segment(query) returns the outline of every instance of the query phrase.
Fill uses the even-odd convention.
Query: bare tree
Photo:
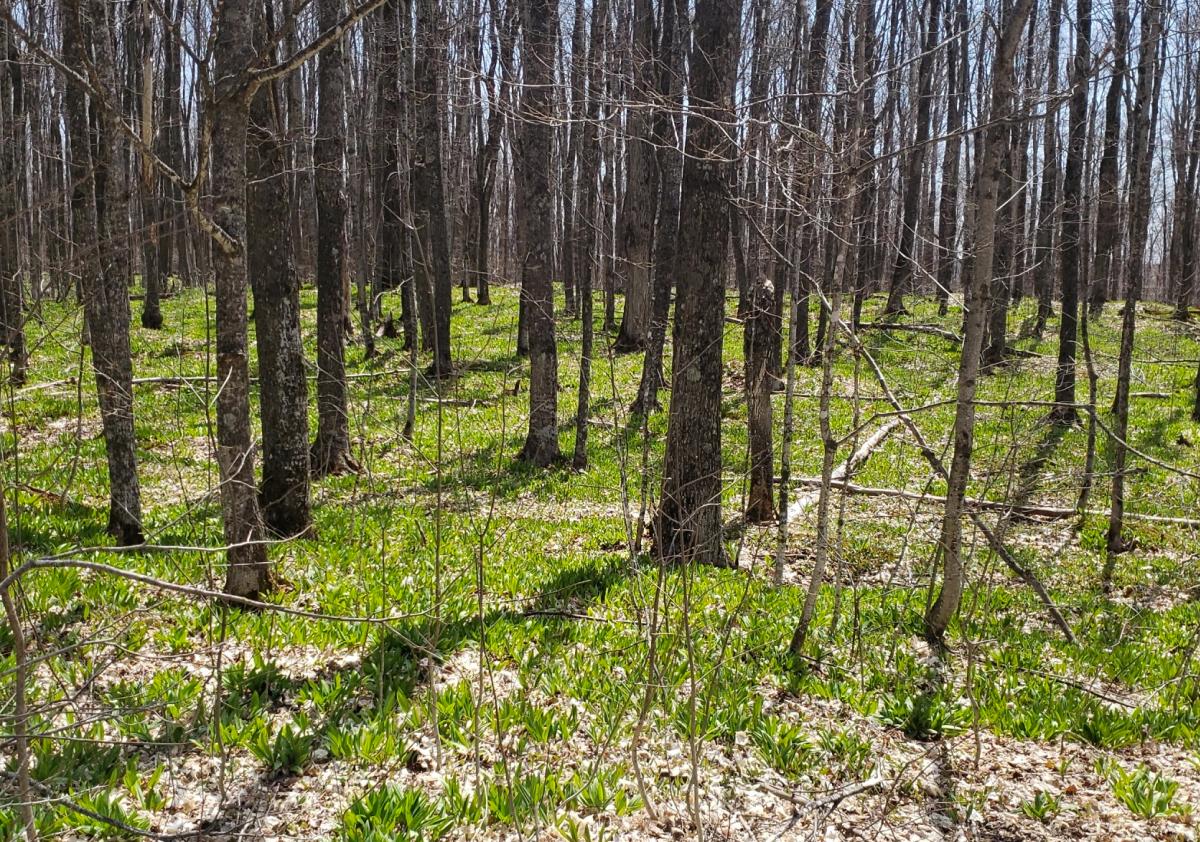
[[[721,537],[721,423],[722,338],[724,317],[724,265],[728,235],[728,164],[732,149],[729,137],[740,24],[740,1],[698,0],[690,62],[689,121],[681,194],[681,218],[689,221],[680,230],[676,277],[678,286],[675,321],[672,390],[660,506],[656,530],[657,552],[664,558],[716,564],[728,563]]]
[[[941,641],[959,606],[965,582],[964,568],[961,556],[963,504],[970,471],[975,429],[975,393],[979,374],[995,248],[998,187],[1005,147],[1009,142],[1011,112],[1015,82],[1014,58],[1033,0],[1020,0],[1006,16],[995,50],[988,112],[990,121],[983,138],[978,167],[975,254],[972,276],[965,285],[966,320],[958,373],[956,410],[953,431],[953,451],[938,549],[942,561],[943,577],[941,590],[925,616],[925,630],[929,639]]]
[[[523,460],[538,466],[546,466],[560,459],[557,413],[557,364],[552,277],[553,208],[549,180],[552,134],[551,122],[554,102],[554,70],[557,42],[557,6],[552,0],[532,0],[524,5],[522,51],[524,66],[524,92],[521,98],[520,148],[517,157],[519,188],[518,216],[522,224],[522,295],[526,304],[530,354],[529,431],[520,455]]]
[[[276,535],[288,537],[304,533],[311,528],[308,391],[300,324],[300,288],[292,251],[286,145],[280,141],[285,128],[280,121],[282,110],[276,84],[261,85],[251,102],[247,159],[247,268],[252,284],[260,383],[259,404],[262,423],[263,453],[261,500],[265,525]],[[274,30],[272,4],[267,1],[257,29],[258,51],[267,53],[269,33]]]
[[[125,145],[118,112],[94,102],[91,110],[82,87],[68,84],[64,101],[71,144],[70,170],[72,185],[71,205],[75,231],[88,239],[83,246],[82,288],[105,441],[110,490],[108,530],[122,544],[141,543],[141,503],[137,469],[130,340],[128,195],[123,156]],[[63,10],[63,55],[85,67],[85,31],[111,31],[105,4],[96,0],[75,0]],[[116,91],[115,58],[108,38],[96,39],[91,63],[94,85],[101,91]]]

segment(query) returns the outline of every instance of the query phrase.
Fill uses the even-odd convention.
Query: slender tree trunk
[[[662,363],[670,310],[679,223],[679,192],[683,163],[676,139],[683,136],[681,121],[675,114],[682,112],[682,94],[685,69],[680,24],[687,17],[675,7],[680,0],[664,0],[662,24],[663,35],[658,56],[658,93],[662,102],[655,115],[655,140],[659,186],[658,221],[655,234],[651,322],[637,395],[631,409],[633,415],[644,415],[660,409],[658,393],[663,381]]]
[[[961,148],[961,134],[968,95],[969,59],[967,45],[965,0],[959,3],[958,21],[961,32],[956,44],[950,44],[946,54],[948,99],[947,136],[944,151],[939,200],[938,241],[938,267],[936,297],[939,303],[939,315],[945,315],[948,311],[950,291],[953,284],[957,257],[957,242],[960,230],[959,215]]]
[[[1129,158],[1130,181],[1129,242],[1126,277],[1128,282],[1123,315],[1116,392],[1113,408],[1113,471],[1110,518],[1106,542],[1106,559],[1101,579],[1106,586],[1111,582],[1117,555],[1129,548],[1123,533],[1124,514],[1130,381],[1136,324],[1136,308],[1141,295],[1146,253],[1151,194],[1151,163],[1154,152],[1154,129],[1157,125],[1157,108],[1163,63],[1159,60],[1163,7],[1160,2],[1146,4],[1141,27],[1137,89],[1129,127],[1131,135]]]
[[[1121,212],[1118,177],[1118,155],[1121,131],[1120,121],[1123,102],[1123,87],[1128,70],[1129,26],[1128,0],[1114,0],[1112,8],[1113,18],[1113,70],[1105,103],[1105,119],[1099,173],[1099,186],[1095,232],[1095,253],[1088,294],[1088,309],[1093,316],[1099,315],[1107,298],[1108,287],[1113,279]]]
[[[1081,231],[1083,223],[1083,165],[1087,142],[1088,78],[1091,59],[1092,0],[1077,0],[1076,21],[1076,50],[1070,75],[1072,90],[1069,107],[1068,148],[1063,188],[1063,207],[1059,254],[1060,258],[1062,306],[1054,399],[1059,405],[1052,414],[1059,423],[1076,424],[1078,416],[1075,407],[1077,323],[1081,268]]]
[[[933,73],[939,36],[941,6],[942,0],[929,0],[925,13],[925,31],[918,71],[915,138],[905,161],[903,215],[900,225],[899,247],[890,280],[889,292],[884,314],[890,316],[905,312],[903,298],[912,282],[915,263],[916,232],[922,187],[922,178],[926,155],[925,148],[930,134]]]
[[[1046,94],[1049,101],[1043,125],[1043,161],[1041,189],[1039,205],[1034,284],[1038,303],[1035,327],[1035,334],[1040,337],[1052,312],[1055,271],[1057,263],[1053,247],[1056,227],[1059,180],[1058,128],[1058,107],[1051,98],[1058,84],[1059,48],[1063,0],[1051,0],[1049,11],[1049,43],[1047,55]]]
[[[0,23],[0,49],[4,53],[0,68],[0,338],[8,352],[10,382],[17,386],[24,385],[28,361],[24,331],[23,283],[20,262],[20,186],[24,169],[21,151],[25,145],[23,135],[24,118],[22,66],[16,52],[16,45],[6,24]]]
[[[417,232],[413,242],[418,246],[414,258],[423,268],[432,292],[432,325],[434,358],[429,374],[438,379],[452,375],[451,344],[451,272],[442,160],[439,94],[441,81],[439,74],[445,63],[445,49],[440,32],[436,0],[418,0],[414,99],[419,127],[415,149],[413,191],[417,208]]]
[[[624,281],[625,301],[619,333],[613,347],[617,353],[644,350],[649,337],[652,302],[652,249],[657,179],[654,150],[650,142],[653,129],[653,115],[650,107],[654,82],[653,8],[650,0],[633,0],[632,84],[629,93],[630,108],[627,114],[626,169],[626,185],[619,213],[617,240],[619,264]]]
[[[995,246],[998,185],[1005,147],[1009,142],[1011,111],[1015,81],[1014,58],[1033,0],[1020,0],[1008,16],[998,43],[992,73],[992,87],[989,113],[991,122],[985,131],[978,165],[975,258],[970,279],[965,283],[966,313],[963,346],[959,363],[956,410],[953,432],[953,452],[938,550],[942,558],[943,572],[942,588],[925,616],[925,632],[931,640],[940,641],[958,609],[965,584],[965,571],[961,556],[963,504],[970,473],[975,421],[975,394],[979,372]]]

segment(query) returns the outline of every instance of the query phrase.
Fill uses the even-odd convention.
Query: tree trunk
[[[682,125],[676,114],[682,112],[682,93],[685,70],[681,26],[687,17],[675,7],[680,0],[664,0],[662,24],[663,35],[658,56],[658,93],[663,104],[655,113],[655,140],[659,185],[658,222],[655,234],[651,323],[637,396],[630,410],[633,415],[645,415],[660,408],[658,393],[663,381],[662,363],[671,302],[672,280],[674,274],[679,223],[679,194],[683,163],[676,138],[682,137]]]
[[[959,606],[965,583],[965,573],[961,555],[963,503],[970,473],[975,421],[975,394],[979,372],[995,246],[998,187],[1005,146],[1009,143],[1011,111],[1015,81],[1014,60],[1021,34],[1032,5],[1032,0],[1020,0],[1006,21],[998,43],[993,67],[989,125],[985,131],[978,165],[975,258],[970,279],[965,283],[966,315],[963,345],[959,363],[956,410],[953,431],[953,451],[938,549],[942,557],[943,577],[941,590],[925,616],[925,631],[930,640],[941,641]]]
[[[746,522],[763,523],[771,521],[775,516],[773,485],[773,427],[771,398],[776,380],[770,369],[771,319],[775,296],[771,283],[762,278],[754,284],[744,325],[745,388],[746,392],[749,447],[749,485],[745,516]]]
[[[580,189],[582,204],[575,232],[578,272],[578,294],[581,322],[581,350],[576,419],[576,431],[572,464],[574,469],[581,470],[587,467],[588,422],[590,415],[590,385],[594,335],[594,274],[598,249],[602,239],[596,219],[598,203],[597,190],[600,162],[598,136],[599,118],[603,91],[604,67],[602,58],[604,54],[609,4],[607,0],[596,0],[592,7],[590,42],[586,65],[588,70],[587,118],[582,128],[580,173]]]
[[[690,121],[686,144],[687,154],[682,180],[680,217],[688,223],[681,227],[677,265],[678,293],[674,331],[673,389],[669,415],[660,509],[657,516],[656,545],[660,557],[688,562],[728,564],[721,533],[721,398],[726,244],[729,236],[727,163],[733,150],[728,131],[731,124],[741,2],[699,0],[696,9],[690,67],[689,110],[696,118]]]
[[[217,450],[221,499],[228,556],[225,592],[235,596],[254,598],[272,589],[272,576],[263,539],[263,528],[255,481],[255,451],[249,399],[246,232],[248,94],[244,88],[244,74],[256,57],[253,42],[254,23],[257,15],[257,0],[224,0],[213,50],[216,95],[209,112],[214,230],[212,256],[216,296],[217,420]]]
[[[414,151],[413,197],[417,212],[414,260],[422,266],[432,292],[432,324],[434,360],[429,372],[436,380],[452,375],[451,346],[451,273],[442,161],[439,110],[440,72],[445,63],[445,50],[440,30],[436,0],[418,0],[414,98],[419,129]]]
[[[1106,586],[1111,582],[1117,555],[1129,548],[1123,533],[1127,446],[1130,381],[1136,324],[1136,310],[1141,294],[1147,244],[1147,226],[1150,215],[1151,191],[1151,164],[1154,152],[1153,128],[1157,126],[1157,110],[1163,64],[1159,59],[1163,6],[1156,3],[1146,5],[1141,26],[1137,90],[1130,121],[1129,169],[1130,173],[1129,243],[1126,274],[1128,282],[1123,315],[1116,392],[1113,409],[1113,471],[1110,518],[1106,541],[1106,560],[1102,573],[1102,581]]]
[[[1099,315],[1107,298],[1108,288],[1114,277],[1115,255],[1120,227],[1121,205],[1119,192],[1118,155],[1121,134],[1120,119],[1123,101],[1123,85],[1128,72],[1129,26],[1128,0],[1113,0],[1113,69],[1105,104],[1105,119],[1099,173],[1099,186],[1094,239],[1095,253],[1088,294],[1088,309],[1093,316]]]
[[[925,158],[925,149],[930,133],[933,75],[940,24],[941,0],[928,0],[924,40],[918,70],[915,138],[905,161],[903,205],[899,245],[890,281],[889,292],[884,314],[890,316],[905,312],[903,298],[911,284],[915,263],[915,246]]]
[[[254,294],[254,313],[260,385],[259,403],[262,427],[263,461],[260,493],[264,524],[276,535],[289,538],[311,529],[308,394],[301,334],[299,286],[292,249],[286,147],[280,140],[279,107],[273,82],[261,86],[251,102],[247,166],[249,184],[247,200],[247,266]],[[267,21],[259,26],[258,49],[267,50],[266,38],[275,27],[270,23],[271,3],[265,3]]]
[[[317,384],[318,426],[311,454],[311,470],[318,476],[337,474],[358,469],[350,453],[347,385],[345,374],[345,334],[348,317],[348,278],[345,253],[347,241],[344,160],[344,117],[345,79],[343,45],[336,40],[320,54],[317,75],[318,92],[317,131],[313,151],[316,174],[317,244]],[[318,0],[318,27],[323,30],[333,26],[343,14],[343,0]]]
[[[85,309],[105,442],[110,490],[108,530],[123,546],[142,543],[140,493],[137,470],[130,341],[128,199],[123,153],[125,145],[119,126],[120,115],[108,109],[89,116],[84,93],[77,84],[68,84],[63,94],[71,142],[70,175],[72,186],[71,206],[76,236],[93,238],[81,244],[84,264],[81,268]],[[86,3],[76,2],[63,11],[63,45],[68,61],[84,61],[86,32],[109,32],[105,4],[92,0]],[[97,76],[105,90],[115,90],[115,62],[109,40],[96,38],[94,59]],[[94,144],[88,132],[98,131]]]
[[[1076,50],[1070,75],[1072,90],[1069,107],[1068,148],[1063,188],[1063,206],[1059,253],[1060,257],[1062,308],[1055,385],[1055,400],[1059,405],[1052,414],[1059,423],[1076,424],[1078,416],[1075,407],[1077,323],[1081,268],[1081,231],[1083,223],[1083,166],[1087,142],[1088,80],[1091,58],[1092,0],[1077,0],[1076,23]]]
[[[557,40],[557,6],[555,0],[530,0],[524,5],[523,39],[524,87],[520,111],[522,121],[519,153],[517,158],[522,261],[522,293],[526,302],[530,357],[529,419],[528,433],[519,458],[536,466],[545,467],[560,458],[557,417],[557,357],[552,279],[554,221],[549,176],[551,164],[554,93],[554,70]]]
[[[650,0],[633,0],[632,86],[628,96],[631,106],[627,114],[626,167],[626,186],[620,211],[617,238],[619,264],[624,281],[625,299],[620,329],[613,347],[617,353],[644,350],[649,337],[652,303],[652,248],[657,179],[654,150],[650,142],[653,128],[653,115],[650,107],[654,80],[653,8]]]
[[[4,51],[0,69],[0,339],[7,348],[10,380],[16,386],[24,385],[28,361],[24,332],[24,313],[20,253],[20,186],[24,169],[21,152],[24,146],[23,131],[24,120],[22,66],[16,54],[16,46],[6,24],[0,23],[0,50]]]

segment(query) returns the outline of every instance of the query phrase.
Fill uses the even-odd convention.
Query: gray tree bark
[[[718,564],[728,564],[722,538],[721,509],[721,398],[726,246],[729,238],[728,167],[733,151],[730,132],[741,14],[741,0],[699,0],[696,7],[690,63],[689,126],[681,191],[681,225],[676,275],[678,287],[674,333],[673,382],[660,503],[656,527],[657,554],[669,560]]]
[[[560,459],[557,417],[557,353],[552,282],[554,223],[550,182],[552,131],[551,123],[554,105],[554,70],[557,41],[557,5],[555,0],[531,0],[523,5],[523,31],[524,92],[521,98],[520,145],[516,159],[519,194],[518,215],[521,226],[522,272],[522,294],[527,306],[530,366],[529,410],[528,433],[519,458],[536,466],[544,467]]]

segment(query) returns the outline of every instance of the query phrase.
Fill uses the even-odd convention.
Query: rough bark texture
[[[654,57],[653,41],[654,17],[650,0],[633,0],[633,76],[630,94],[632,105],[627,117],[626,176],[627,181],[620,213],[618,235],[619,265],[624,281],[625,300],[620,329],[613,349],[619,352],[641,351],[645,348],[649,336],[652,302],[652,247],[657,185],[654,150],[649,142],[653,127],[653,117],[649,104],[652,100]]]
[[[952,44],[947,51],[946,61],[948,85],[948,111],[946,131],[948,135],[944,149],[939,201],[937,286],[935,295],[939,303],[939,314],[944,315],[948,312],[950,290],[954,281],[955,268],[959,262],[957,258],[957,241],[960,227],[959,210],[959,199],[962,186],[960,177],[961,133],[969,95],[968,50],[966,29],[967,9],[964,0],[958,4],[958,28],[962,31],[957,44]]]
[[[557,356],[552,279],[554,218],[549,178],[551,162],[554,69],[557,34],[557,7],[554,0],[532,0],[524,5],[523,26],[524,93],[521,99],[521,133],[518,159],[519,219],[522,224],[522,294],[527,306],[530,366],[529,411],[528,433],[519,458],[537,466],[546,466],[559,459],[557,412]]]
[[[681,193],[681,218],[688,221],[680,230],[677,270],[678,292],[674,330],[673,390],[669,416],[660,509],[657,516],[656,548],[662,558],[688,562],[727,563],[721,532],[721,383],[726,245],[729,233],[727,173],[732,147],[729,137],[741,7],[739,0],[698,0],[694,22],[689,105],[691,115]]]
[[[256,10],[256,0],[224,0],[213,50],[216,98],[210,109],[212,186],[215,233],[212,254],[216,302],[217,397],[217,451],[225,540],[229,550],[225,589],[231,596],[254,597],[270,590],[272,584],[255,481],[255,452],[249,393],[247,300],[246,221],[248,93],[243,83],[245,72],[256,58],[252,40]]]
[[[7,350],[10,379],[14,385],[23,385],[28,364],[23,325],[24,313],[19,253],[19,234],[20,222],[19,207],[22,164],[22,108],[23,88],[20,64],[17,60],[16,46],[6,25],[0,22],[0,47],[4,60],[0,64],[0,338]]]
[[[1113,409],[1113,477],[1110,500],[1110,518],[1106,541],[1107,555],[1102,577],[1106,584],[1111,580],[1115,567],[1115,557],[1128,547],[1123,531],[1125,498],[1124,485],[1128,450],[1127,445],[1130,386],[1137,304],[1141,296],[1147,246],[1147,226],[1150,214],[1151,186],[1151,166],[1154,149],[1153,127],[1157,125],[1157,105],[1161,80],[1162,65],[1158,58],[1163,9],[1162,3],[1148,4],[1143,18],[1137,89],[1129,126],[1131,135],[1129,164],[1130,176],[1129,241],[1127,267],[1128,285],[1125,298],[1118,366],[1117,386]]]
[[[656,111],[654,133],[659,184],[658,219],[655,236],[651,320],[637,396],[631,410],[633,414],[643,414],[660,409],[658,393],[663,381],[662,363],[669,316],[679,223],[679,195],[683,164],[677,138],[682,137],[682,122],[677,115],[682,112],[682,92],[685,69],[681,32],[676,31],[687,17],[675,7],[680,0],[665,0],[662,20],[663,35],[658,56],[658,91],[662,104]]]
[[[1051,313],[1054,287],[1054,271],[1057,264],[1053,250],[1056,226],[1059,181],[1058,138],[1058,107],[1051,103],[1047,108],[1047,116],[1043,123],[1043,169],[1039,205],[1034,284],[1038,303],[1035,330],[1040,337]],[[1049,11],[1049,44],[1047,52],[1047,71],[1046,88],[1047,94],[1057,88],[1058,79],[1059,48],[1063,0],[1051,0]]]
[[[1055,400],[1062,405],[1054,413],[1056,419],[1064,423],[1075,423],[1078,416],[1072,405],[1075,401],[1078,306],[1081,272],[1081,232],[1083,224],[1083,167],[1087,141],[1088,76],[1091,57],[1092,0],[1077,0],[1076,21],[1076,50],[1070,76],[1073,92],[1070,100],[1067,155],[1063,189],[1063,207],[1059,254],[1060,258],[1062,308],[1055,387]]]
[[[317,286],[317,383],[318,427],[311,454],[312,469],[318,476],[343,473],[356,467],[350,453],[347,386],[345,375],[345,333],[348,316],[346,248],[346,206],[344,164],[344,124],[345,78],[343,47],[340,41],[334,41],[319,57],[317,81],[318,89],[317,130],[313,151],[316,174],[317,218],[316,268]],[[343,12],[344,3],[340,0],[318,0],[318,27],[325,29],[335,24]]]
[[[938,547],[943,563],[943,586],[925,618],[926,635],[932,639],[941,640],[960,604],[965,582],[965,573],[961,555],[963,504],[970,473],[975,421],[975,394],[979,372],[995,246],[998,186],[1005,145],[1009,142],[1009,120],[1014,86],[1014,57],[1026,19],[1032,6],[1032,0],[1020,0],[1006,21],[997,49],[992,74],[992,91],[989,111],[991,122],[984,135],[978,168],[976,231],[976,256],[971,277],[965,290],[967,312],[958,375],[956,414],[953,432],[953,453],[947,485],[946,501]]]
[[[70,171],[72,187],[71,205],[76,235],[90,238],[81,244],[83,296],[105,443],[110,489],[108,530],[122,545],[142,542],[140,492],[137,471],[130,344],[128,194],[122,155],[125,145],[113,111],[89,114],[85,95],[78,85],[66,85],[64,97],[71,143]],[[84,1],[63,10],[64,54],[81,61],[85,53],[84,34],[96,28],[106,32],[104,4]],[[106,38],[96,43],[95,70],[101,81],[115,86],[114,59]],[[93,139],[88,133],[94,129],[99,135]]]
[[[925,12],[925,33],[918,69],[918,81],[915,135],[912,148],[906,157],[904,176],[904,193],[899,245],[890,280],[889,292],[884,314],[895,315],[904,312],[903,297],[909,290],[914,272],[917,225],[922,189],[922,178],[926,153],[925,149],[930,133],[933,72],[940,24],[941,0],[930,0]]]
[[[1118,154],[1120,144],[1123,89],[1128,70],[1129,30],[1130,25],[1127,0],[1114,0],[1112,8],[1113,20],[1113,69],[1105,102],[1105,118],[1099,173],[1099,191],[1097,197],[1097,213],[1094,231],[1095,255],[1087,299],[1089,311],[1094,315],[1099,314],[1116,281],[1115,254],[1120,227],[1121,207],[1119,192]]]
[[[599,168],[598,126],[603,87],[603,57],[609,5],[608,0],[596,0],[592,8],[590,43],[588,53],[588,79],[587,116],[581,141],[580,189],[582,201],[576,232],[578,255],[578,297],[581,321],[581,350],[576,419],[576,432],[572,465],[577,471],[587,467],[588,422],[590,415],[590,383],[594,333],[594,259],[602,239],[596,220],[598,201],[597,191]]]
[[[413,258],[423,269],[432,290],[432,324],[434,360],[429,374],[437,378],[448,377],[452,372],[450,324],[451,310],[451,270],[442,160],[439,112],[439,70],[445,63],[445,49],[439,27],[436,0],[417,0],[417,42],[413,98],[416,109],[417,133],[414,154],[413,196],[417,206],[417,248]]]
[[[745,517],[748,522],[759,523],[770,522],[775,516],[773,485],[773,434],[771,397],[775,380],[770,370],[771,320],[775,293],[770,282],[764,279],[754,284],[744,328],[746,394],[749,442],[749,486]]]
[[[308,393],[300,325],[299,282],[294,263],[289,220],[290,191],[287,176],[286,147],[280,143],[277,100],[274,85],[263,85],[251,103],[247,171],[250,182],[247,201],[247,266],[254,295],[254,313],[260,384],[259,402],[262,428],[263,460],[260,492],[264,523],[273,533],[286,537],[302,534],[311,528],[309,430],[307,405]]]

